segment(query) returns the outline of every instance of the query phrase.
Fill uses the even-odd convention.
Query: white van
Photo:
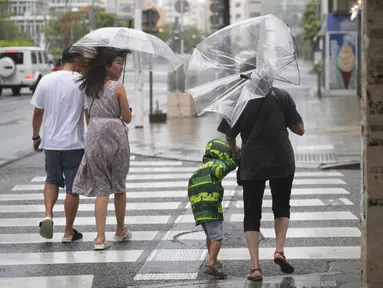
[[[36,88],[38,83],[43,76],[51,72],[50,66],[48,62],[48,55],[44,50],[38,47],[0,47],[0,96],[3,89],[12,89],[13,95],[19,95],[21,88],[28,87],[33,93]]]

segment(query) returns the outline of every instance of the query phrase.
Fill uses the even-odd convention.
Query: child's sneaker
[[[204,273],[211,275],[220,279],[224,279],[228,276],[223,272],[218,269],[217,264],[213,266],[206,264],[204,269]]]
[[[216,265],[214,266],[218,269],[222,269],[223,268],[223,264],[218,260],[216,260]],[[209,261],[207,261],[205,265],[209,265]]]

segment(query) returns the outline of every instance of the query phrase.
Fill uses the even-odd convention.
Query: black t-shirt
[[[264,179],[285,177],[295,173],[295,165],[294,152],[289,139],[287,128],[295,126],[299,123],[303,123],[302,119],[296,108],[295,102],[287,91],[273,87],[268,95],[264,98],[253,99],[249,101],[239,119],[232,129],[223,118],[217,130],[232,138],[236,138],[240,133],[244,147],[243,146],[241,161],[241,180]],[[256,119],[258,108],[260,108],[258,118]]]

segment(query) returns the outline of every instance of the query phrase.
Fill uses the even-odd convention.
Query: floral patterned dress
[[[88,128],[85,137],[85,153],[75,178],[73,186],[73,193],[88,197],[105,196],[114,193],[122,193],[126,191],[126,178],[129,171],[130,163],[130,150],[128,134],[128,127],[122,122],[120,108],[116,94],[116,90],[117,82],[112,81],[101,93],[100,98],[94,98],[88,97],[88,103],[90,103],[90,116]]]

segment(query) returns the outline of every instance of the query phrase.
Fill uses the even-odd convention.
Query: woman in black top
[[[295,163],[294,152],[288,134],[287,127],[295,134],[304,135],[304,127],[302,119],[290,94],[284,90],[273,87],[266,97],[250,100],[244,110],[237,123],[231,128],[224,119],[218,127],[219,132],[226,134],[226,138],[233,151],[237,154],[236,138],[240,133],[242,138],[241,161],[237,180],[243,185],[244,217],[244,229],[251,260],[251,270],[248,280],[259,281],[263,280],[259,262],[259,236],[262,202],[266,181],[269,179],[273,202],[272,207],[275,220],[276,244],[276,250],[274,256],[275,263],[279,265],[284,273],[292,273],[295,269],[286,259],[284,255],[284,248],[290,213],[290,196],[295,170]]]

